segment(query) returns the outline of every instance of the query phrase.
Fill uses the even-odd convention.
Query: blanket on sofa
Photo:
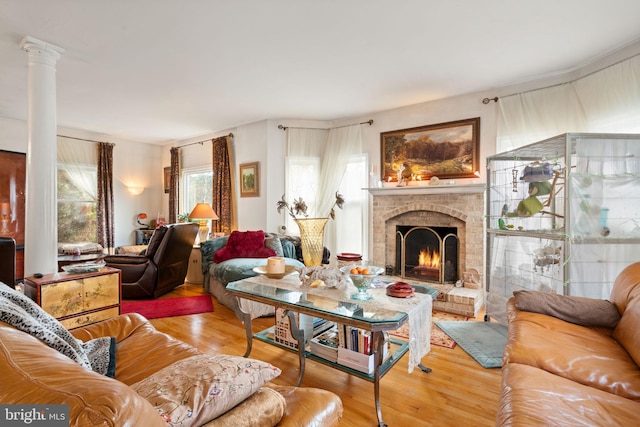
[[[56,319],[44,310],[28,297],[8,286],[0,283],[0,320],[39,339],[52,348],[75,361],[86,368],[111,377],[115,377],[115,337],[101,337],[85,342],[78,340]]]

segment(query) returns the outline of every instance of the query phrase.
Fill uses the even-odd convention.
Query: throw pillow
[[[275,256],[275,252],[271,249],[264,246],[265,240],[264,231],[247,231],[243,232],[237,231],[233,231],[229,237],[226,245],[221,249],[214,253],[213,260],[216,264],[229,259],[238,258],[266,258],[271,256]]]
[[[99,337],[83,342],[77,339],[55,318],[27,296],[8,286],[0,286],[0,320],[40,340],[47,345],[80,364],[84,367],[100,374],[115,377],[116,364],[116,343],[114,337]]]
[[[130,386],[152,404],[168,426],[199,426],[223,414],[255,393],[263,385],[280,375],[281,370],[266,362],[237,356],[202,354],[183,359],[159,371],[147,378]]]
[[[282,257],[284,256],[283,246],[280,238],[274,234],[268,233],[270,234],[265,234],[265,244],[264,242],[265,247],[272,249],[275,253],[275,256]]]
[[[281,244],[283,251],[283,256],[289,258],[296,259],[296,248],[294,244],[290,241],[285,239],[281,239]]]
[[[536,291],[514,291],[515,305],[520,310],[544,314],[552,316],[568,322],[584,326],[615,328],[620,319],[620,315],[614,304],[606,300],[572,296],[567,296]]]

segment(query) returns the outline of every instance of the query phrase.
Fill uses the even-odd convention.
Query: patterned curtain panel
[[[212,140],[212,147],[213,188],[212,207],[219,217],[219,221],[213,221],[212,228],[214,232],[223,232],[228,235],[232,231],[237,229],[237,217],[235,204],[235,187],[234,178],[232,167],[233,165],[231,136],[226,136]]]
[[[101,142],[98,145],[97,191],[97,203],[98,243],[111,254],[114,249],[114,208],[113,185],[113,149],[115,144],[111,143]]]
[[[177,218],[179,213],[179,189],[180,167],[180,147],[174,147],[170,149],[171,160],[170,171],[169,209],[169,217],[168,221],[172,224],[177,222]]]

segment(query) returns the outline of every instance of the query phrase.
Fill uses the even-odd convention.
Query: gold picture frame
[[[240,174],[240,197],[259,197],[259,162],[248,163],[240,164],[239,168]]]
[[[476,173],[479,169],[479,145],[480,117],[398,130],[381,133],[381,179],[390,182],[397,182],[400,175],[406,180],[426,180],[432,177],[449,179],[454,178],[477,178]]]

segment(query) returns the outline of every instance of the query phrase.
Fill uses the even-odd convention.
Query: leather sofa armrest
[[[92,339],[108,336],[115,337],[117,342],[121,342],[139,329],[143,329],[152,330],[153,328],[147,319],[137,313],[128,313],[78,328],[70,330],[70,333],[76,338],[86,342]]]
[[[127,265],[144,264],[150,260],[145,255],[127,254],[122,254],[120,255],[111,255],[104,258],[105,263],[108,265],[113,265],[118,264],[123,265]]]

